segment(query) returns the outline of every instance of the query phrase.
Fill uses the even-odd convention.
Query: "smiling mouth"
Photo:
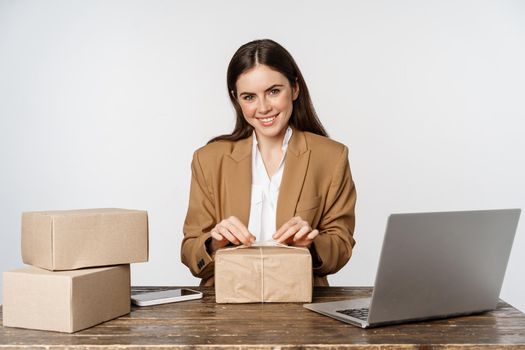
[[[273,124],[273,123],[277,117],[277,115],[274,115],[274,116],[266,118],[256,118],[265,126],[269,126]]]

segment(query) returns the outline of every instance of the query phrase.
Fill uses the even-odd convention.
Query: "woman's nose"
[[[258,110],[260,114],[264,114],[270,111],[271,110],[271,106],[269,102],[268,102],[266,98],[260,98],[259,101]]]

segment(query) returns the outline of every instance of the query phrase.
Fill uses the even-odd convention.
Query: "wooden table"
[[[0,327],[0,348],[37,348],[56,349],[65,347],[83,349],[117,347],[125,349],[176,348],[209,349],[213,348],[242,349],[344,349],[348,348],[383,349],[525,349],[525,315],[501,300],[496,310],[480,315],[393,326],[364,330],[315,313],[303,308],[301,304],[288,303],[278,304],[216,304],[213,288],[191,288],[203,290],[205,297],[201,300],[139,308],[133,306],[130,314],[83,331],[71,334]],[[314,302],[329,301],[369,296],[372,288],[364,287],[323,287],[314,289]],[[133,287],[133,293],[149,290],[167,289],[159,287]]]

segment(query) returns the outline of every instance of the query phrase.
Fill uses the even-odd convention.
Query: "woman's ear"
[[[294,86],[292,88],[292,98],[294,101],[296,100],[298,96],[300,91],[298,81],[298,77],[297,79],[296,77]]]

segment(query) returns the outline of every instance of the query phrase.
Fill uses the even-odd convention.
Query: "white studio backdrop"
[[[269,1],[262,3],[239,1],[48,1],[0,0],[0,272],[20,267],[20,216],[23,211],[108,207],[118,207],[148,210],[150,223],[150,262],[132,265],[132,285],[196,285],[198,281],[180,261],[180,245],[189,192],[191,154],[213,136],[230,131],[235,121],[227,95],[225,77],[228,61],[240,45],[256,38],[271,38],[283,44],[295,57],[308,83],[317,112],[332,138],[349,145],[351,166],[358,191],[356,246],[351,262],[330,279],[331,285],[373,285],[387,217],[391,213],[525,207],[525,137],[525,1]],[[521,219],[501,294],[502,298],[525,312],[525,282],[520,268],[525,261],[525,225]]]

